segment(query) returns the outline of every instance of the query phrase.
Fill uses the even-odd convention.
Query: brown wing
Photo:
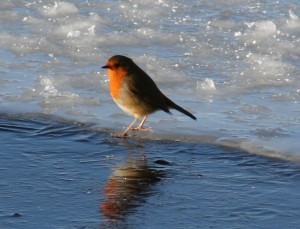
[[[149,106],[154,110],[152,111],[158,110],[162,110],[166,112],[171,114],[171,112],[170,112],[167,104],[166,97],[158,88],[154,81],[141,69],[136,65],[134,69],[134,73],[129,73],[129,78],[127,79],[131,82],[127,85],[129,85],[129,89],[132,93]]]
[[[131,82],[129,85],[129,90],[136,96],[141,100],[151,107],[153,111],[158,110],[162,110],[166,112],[167,113],[172,114],[169,109],[171,108],[176,110],[186,115],[195,120],[197,119],[196,117],[189,112],[184,109],[165,96],[159,89],[153,80],[141,69],[136,65],[134,63],[134,73],[129,73],[129,79]]]

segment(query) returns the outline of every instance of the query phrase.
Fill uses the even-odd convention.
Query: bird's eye
[[[116,68],[120,67],[122,65],[119,63],[115,63],[114,66]]]

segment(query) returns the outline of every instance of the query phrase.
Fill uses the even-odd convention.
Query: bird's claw
[[[111,134],[112,137],[121,138],[130,138],[131,136],[126,133],[114,133],[116,134]]]
[[[139,127],[134,127],[136,128],[131,128],[131,130],[136,131],[149,131],[150,129],[151,128]]]

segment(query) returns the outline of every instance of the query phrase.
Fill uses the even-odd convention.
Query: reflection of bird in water
[[[101,204],[101,211],[104,216],[110,219],[120,219],[128,213],[130,213],[134,207],[141,205],[141,203],[145,202],[145,198],[152,195],[150,188],[150,184],[154,183],[160,180],[162,173],[152,168],[148,168],[147,161],[145,158],[136,159],[138,158],[131,158],[125,162],[114,169],[114,171],[107,184],[104,190],[106,197],[104,203]]]

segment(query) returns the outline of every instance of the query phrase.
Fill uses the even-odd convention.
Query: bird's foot
[[[115,134],[111,134],[112,137],[121,138],[130,138],[131,136],[126,133],[113,133]]]
[[[146,128],[142,126],[137,126],[139,127],[131,128],[131,130],[136,131],[149,131],[150,129],[151,128]]]

